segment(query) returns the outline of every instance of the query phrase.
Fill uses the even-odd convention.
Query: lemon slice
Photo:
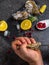
[[[7,30],[8,26],[9,25],[5,22],[7,21],[2,20],[1,22],[0,20],[0,31],[4,31]]]
[[[20,29],[26,30],[30,29],[32,25],[31,21],[27,19],[25,20],[23,20],[20,26],[22,28]]]

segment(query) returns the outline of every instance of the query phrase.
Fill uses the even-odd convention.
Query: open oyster
[[[22,20],[28,18],[29,14],[27,11],[18,11],[12,15],[16,20]]]
[[[37,5],[34,0],[29,0],[25,2],[27,3],[25,5],[27,12],[31,13],[32,14],[39,14],[39,10]]]

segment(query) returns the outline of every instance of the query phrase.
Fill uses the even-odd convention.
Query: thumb
[[[27,45],[26,43],[25,43],[21,45],[20,50],[26,53],[27,53],[27,47],[26,49]]]

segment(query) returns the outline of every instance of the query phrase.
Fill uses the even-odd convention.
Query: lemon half
[[[0,31],[4,31],[7,30],[8,26],[9,25],[5,22],[7,21],[2,20],[1,22],[0,20]]]
[[[20,26],[22,30],[27,30],[31,28],[32,26],[32,24],[30,20],[26,19],[27,20],[23,20]]]

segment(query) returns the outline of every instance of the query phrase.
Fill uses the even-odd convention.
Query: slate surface
[[[26,0],[0,0],[0,20],[4,19],[5,20],[6,20],[9,26],[8,30],[10,31],[11,35],[10,34],[11,37],[9,39],[3,36],[3,33],[5,32],[0,32],[0,65],[27,65],[27,63],[22,60],[17,56],[16,56],[14,52],[12,51],[11,46],[12,37],[14,36],[18,36],[19,35],[14,25],[12,25],[16,23],[15,22],[12,18],[11,15],[18,10],[22,8]],[[47,30],[41,31],[40,31],[35,28],[35,24],[38,22],[34,22],[33,25],[33,29],[34,31],[32,33],[32,37],[34,37],[37,41],[41,41],[43,45],[44,44],[49,44],[49,28],[45,29]],[[35,0],[37,4],[41,6],[41,5],[46,4],[47,4],[47,9],[44,14],[42,14],[39,18],[39,20],[49,19],[49,0]],[[44,63],[45,65],[49,65],[49,48],[47,47],[42,47],[41,49],[44,61]],[[22,36],[21,33],[20,35]],[[6,43],[6,41],[7,41],[7,42]]]

